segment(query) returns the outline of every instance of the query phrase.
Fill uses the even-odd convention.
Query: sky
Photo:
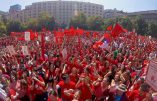
[[[135,12],[139,11],[152,10],[157,10],[157,0],[61,0],[64,1],[78,1],[89,2],[93,3],[100,4],[104,5],[104,9],[112,9],[116,8],[118,10],[123,10],[125,12]],[[30,4],[34,2],[49,1],[55,1],[53,0],[0,0],[0,10],[3,11],[8,12],[10,6],[15,4],[19,4],[23,7],[21,8],[24,9],[26,5],[32,5]]]

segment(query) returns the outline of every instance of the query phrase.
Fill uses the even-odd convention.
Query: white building
[[[59,0],[61,1],[50,1],[40,2],[32,3],[32,4],[25,7],[26,8],[20,11],[15,12],[17,13],[9,13],[9,17],[8,18],[12,20],[17,20],[23,22],[21,23],[25,23],[31,18],[38,18],[41,13],[46,13],[51,16],[55,16],[54,17],[57,23],[61,24],[63,23],[67,24],[69,23],[71,18],[79,12],[83,12],[87,17],[92,16],[99,16],[103,17],[104,8],[103,5],[95,4],[87,2],[68,1],[63,1]]]

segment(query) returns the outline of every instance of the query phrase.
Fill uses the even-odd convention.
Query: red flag
[[[22,41],[26,40],[25,39],[20,37],[18,38],[17,39],[17,40]]]
[[[106,30],[111,31],[113,27],[111,25],[106,28],[108,29]]]
[[[79,27],[76,31],[78,35],[82,35],[84,32],[84,30],[83,29],[79,29]]]
[[[55,41],[56,43],[61,44],[62,43],[64,34],[61,32],[56,32],[54,33]]]
[[[72,36],[76,35],[75,30],[73,26],[71,26],[70,30],[69,28],[70,36]]]
[[[35,34],[31,29],[30,31],[30,39],[33,40],[35,39]]]
[[[114,37],[116,37],[123,32],[125,32],[123,28],[120,24],[117,23],[112,31],[111,35]]]
[[[111,34],[107,33],[104,34],[104,39],[108,41],[109,43],[111,40]]]

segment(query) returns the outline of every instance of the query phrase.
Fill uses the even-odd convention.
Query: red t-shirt
[[[44,89],[44,86],[43,86],[38,82],[36,80],[34,93],[37,94],[42,94]],[[43,78],[40,76],[37,78],[42,82],[44,82]]]
[[[74,75],[70,74],[70,80],[74,82],[75,83],[77,83],[78,77],[78,75]]]
[[[84,101],[88,99],[91,99],[92,95],[90,92],[90,91],[87,85],[83,83],[80,83],[77,88],[80,90],[81,90],[81,99]],[[90,87],[91,91],[92,89],[91,88],[93,87]]]
[[[67,84],[65,83],[63,82],[65,81],[61,81],[57,84],[61,87],[61,92],[62,98],[67,100],[70,101],[72,100],[72,98],[64,94],[64,90],[75,89],[75,83],[71,81]]]
[[[140,95],[138,90],[133,90],[135,91],[130,92],[129,101],[141,101],[145,98],[146,94],[142,95]]]
[[[15,96],[16,95],[16,91],[13,89],[11,89],[9,90],[10,96]],[[11,99],[11,101],[16,101],[13,99]]]

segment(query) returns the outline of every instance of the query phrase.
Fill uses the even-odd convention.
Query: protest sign
[[[28,51],[28,47],[26,46],[22,46],[22,51],[23,55],[26,55],[24,56],[29,55],[30,55]]]
[[[149,64],[147,73],[146,78],[146,83],[148,83],[156,92],[157,90],[157,61],[151,60]]]

